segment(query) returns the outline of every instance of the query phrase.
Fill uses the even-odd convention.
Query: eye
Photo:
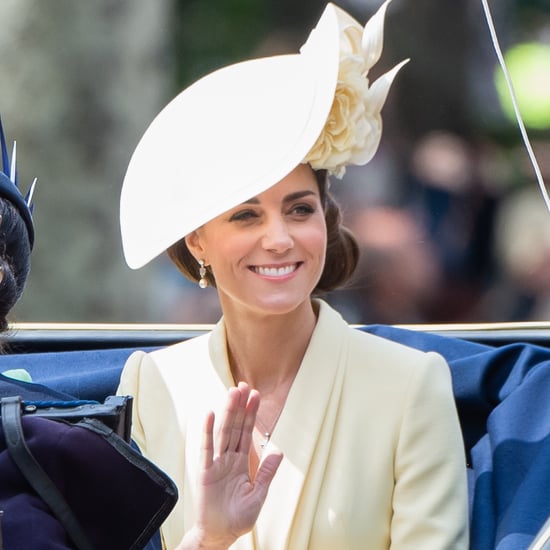
[[[305,203],[301,203],[293,206],[291,210],[291,214],[303,217],[309,216],[315,212],[315,207],[309,204]]]
[[[236,212],[230,217],[230,221],[243,222],[248,221],[259,216],[257,214],[254,210],[248,209],[246,210],[241,210]]]

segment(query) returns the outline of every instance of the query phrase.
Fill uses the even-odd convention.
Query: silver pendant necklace
[[[262,435],[264,435],[264,439],[260,442],[260,447],[262,450],[263,451],[269,442],[269,441],[271,437],[271,433],[267,432],[266,432]]]
[[[271,431],[266,429],[266,426],[257,415],[256,420],[257,427],[263,436],[263,438],[259,444],[262,454],[267,446],[272,436],[273,431],[282,413],[284,405],[280,409],[276,417],[272,423]]]

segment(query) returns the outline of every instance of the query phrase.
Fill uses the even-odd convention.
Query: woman
[[[2,170],[0,170],[0,332],[4,332],[8,326],[7,315],[20,297],[23,291],[30,268],[30,256],[34,241],[34,229],[30,204],[34,183],[31,187],[28,195],[25,199],[18,189],[17,180],[15,149],[10,164],[3,128],[0,120],[0,147],[2,159]]]
[[[385,3],[364,29],[346,13],[330,3],[299,54],[247,61],[211,73],[180,94],[153,120],[130,161],[121,196],[121,228],[126,259],[131,268],[140,267],[165,250],[184,274],[202,286],[216,286],[224,316],[211,333],[149,354],[138,352],[128,359],[118,392],[135,396],[133,436],[144,453],[174,478],[180,493],[179,502],[161,530],[167,549],[208,548],[262,549],[407,548],[451,549],[467,547],[467,505],[464,451],[446,363],[438,354],[420,352],[350,328],[335,310],[314,296],[343,284],[352,274],[358,260],[357,243],[341,224],[340,213],[328,190],[327,173],[341,176],[348,164],[364,164],[375,154],[381,131],[380,112],[392,80],[401,64],[369,86],[366,75],[381,53]]]

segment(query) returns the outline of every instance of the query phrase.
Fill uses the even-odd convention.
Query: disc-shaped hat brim
[[[182,92],[161,111],[145,132],[130,161],[124,181],[121,195],[120,218],[124,253],[128,265],[135,269],[143,266],[176,242],[208,221],[276,184],[302,162],[320,134],[328,117],[336,88],[339,57],[339,32],[334,6],[329,4],[311,35],[299,54],[260,58],[228,66],[207,75]]]

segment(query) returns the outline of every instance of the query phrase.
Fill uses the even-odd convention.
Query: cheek
[[[210,242],[213,244],[206,249],[209,251],[208,259],[211,267],[216,277],[216,271],[226,270],[228,265],[237,263],[249,253],[253,245],[253,241],[245,235],[239,235],[238,238],[232,238],[232,236],[226,232],[215,235]]]
[[[326,228],[324,224],[319,224],[319,226],[311,229],[304,238],[308,248],[312,253],[312,254],[324,257],[326,253],[327,243],[327,237]]]

